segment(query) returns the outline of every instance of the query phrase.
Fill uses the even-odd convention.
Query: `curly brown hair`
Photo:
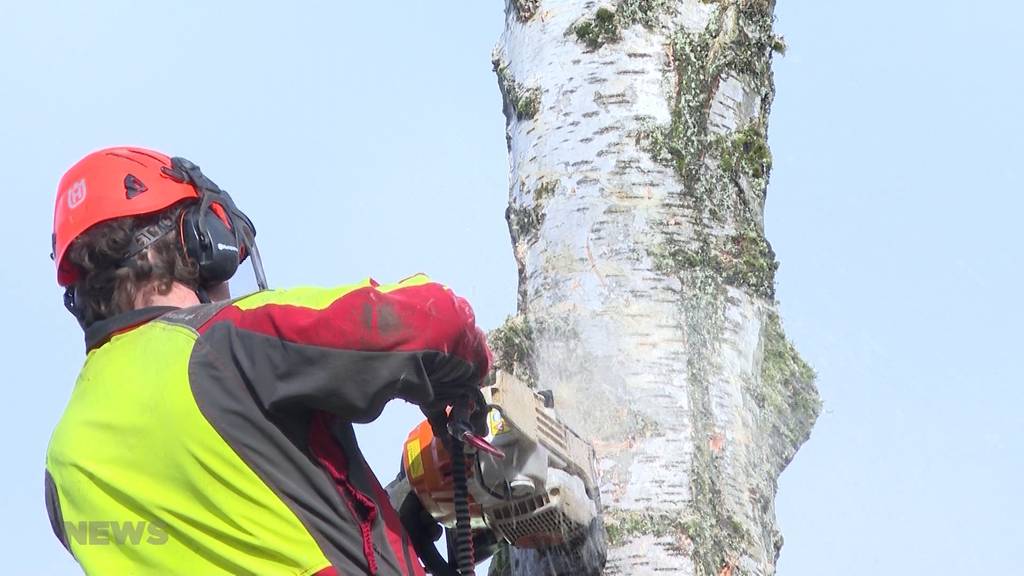
[[[183,252],[177,227],[134,256],[127,257],[135,248],[135,238],[140,230],[157,222],[160,217],[170,213],[176,223],[181,207],[174,207],[161,213],[137,217],[124,217],[101,223],[87,230],[70,245],[67,254],[69,261],[78,268],[79,278],[76,288],[76,299],[82,311],[85,326],[134,309],[137,297],[142,289],[152,289],[162,295],[169,293],[175,281],[193,288],[198,285],[198,268]]]

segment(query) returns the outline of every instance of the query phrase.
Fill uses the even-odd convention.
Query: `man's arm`
[[[196,346],[210,346],[227,353],[238,369],[245,375],[252,393],[268,411],[299,409],[325,410],[359,423],[376,419],[386,402],[396,397],[424,406],[437,398],[448,398],[479,384],[490,368],[491,358],[483,332],[476,326],[473,312],[468,303],[450,290],[421,274],[392,285],[379,285],[371,280],[358,284],[334,288],[301,288],[260,292],[231,303],[198,328],[201,336]]]

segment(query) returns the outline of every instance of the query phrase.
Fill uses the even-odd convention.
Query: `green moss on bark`
[[[514,78],[506,64],[496,59],[493,63],[501,91],[506,102],[510,104],[517,119],[526,120],[534,118],[540,109],[541,99],[541,89],[536,86],[526,86]]]
[[[727,136],[719,136],[715,141],[715,145],[718,149],[719,160],[721,169],[733,176],[747,176],[754,180],[763,180],[759,184],[764,186],[772,168],[773,158],[767,142],[767,136],[762,122],[755,121]]]
[[[747,228],[725,238],[717,238],[699,233],[693,245],[685,246],[675,243],[662,243],[650,251],[654,267],[662,274],[675,276],[696,270],[704,270],[712,274],[722,283],[746,290],[753,294],[769,300],[775,299],[774,279],[778,265],[774,251],[759,230]]]
[[[754,389],[754,399],[762,409],[780,415],[776,420],[788,424],[794,421],[813,422],[821,411],[821,400],[814,386],[816,375],[814,371],[799,355],[792,343],[786,338],[778,314],[770,309],[764,318],[761,337],[762,359],[760,386]],[[800,428],[795,426],[782,426],[781,430],[789,436],[793,433],[788,431]],[[796,441],[804,438],[791,438]]]
[[[542,203],[553,197],[557,187],[557,181],[551,180],[543,180],[534,188],[533,195],[535,203]]]
[[[773,37],[771,45],[773,51],[778,54],[784,56],[788,49],[788,45],[783,35],[778,35]]]
[[[712,94],[712,69],[706,64],[711,58],[711,46],[716,33],[713,22],[708,31],[698,34],[682,31],[673,36],[670,46],[675,74],[675,87],[672,99],[671,120],[667,126],[646,125],[638,135],[638,142],[646,147],[655,159],[666,166],[673,167],[689,191],[695,191],[700,175],[700,166],[706,152],[708,116]]]
[[[619,4],[616,11],[622,20],[627,26],[635,24],[639,24],[649,28],[653,27],[657,24],[659,16],[664,12],[671,3],[667,0],[622,0]]]
[[[748,190],[763,198],[771,168],[771,155],[766,138],[767,118],[774,92],[770,65],[776,39],[772,31],[772,3],[766,0],[720,0],[706,29],[697,33],[681,28],[671,35],[669,49],[673,91],[670,97],[670,121],[666,124],[646,124],[637,135],[637,142],[660,163],[675,170],[680,180],[693,234],[682,243],[672,221],[665,222],[663,240],[648,252],[657,272],[679,278],[682,289],[680,303],[686,323],[687,379],[695,441],[691,475],[691,514],[682,530],[693,543],[691,556],[698,576],[717,576],[741,560],[756,543],[744,527],[748,519],[724,504],[720,457],[708,441],[717,433],[712,415],[712,381],[721,368],[717,365],[726,307],[726,286],[734,286],[769,303],[774,302],[774,278],[778,262],[760,227],[760,203],[747,201]],[[736,78],[747,88],[760,93],[761,108],[752,121],[725,135],[712,131],[711,108],[722,81]],[[772,365],[789,375],[801,361],[790,345],[785,354],[775,350]],[[775,384],[764,388],[780,402],[802,403]]]
[[[659,15],[664,12],[669,3],[668,0],[622,0],[615,5],[608,5],[600,6],[591,17],[583,19],[572,26],[570,30],[576,37],[578,41],[585,45],[591,51],[596,50],[605,45],[619,42],[622,38],[622,31],[631,26],[639,24],[649,28],[653,27],[657,24]]]
[[[763,92],[762,118],[766,118],[774,91],[771,72],[771,56],[776,38],[771,29],[773,17],[767,3],[757,0],[722,3],[704,31],[696,33],[681,29],[673,35],[669,46],[675,75],[671,120],[667,126],[646,126],[637,137],[661,163],[675,168],[692,193],[698,189],[697,182],[701,176],[703,160],[716,152],[732,152],[726,148],[713,146],[720,137],[711,136],[708,131],[711,102],[722,78],[727,74],[743,77]],[[752,128],[760,131],[760,140],[756,133],[738,132],[735,139],[748,140],[747,144],[764,143],[759,155],[771,159],[764,137],[764,126],[757,125]]]
[[[584,44],[590,50],[595,50],[606,44],[621,41],[621,24],[615,11],[607,7],[600,7],[595,13],[593,17],[578,22],[572,29],[578,41]]]
[[[539,205],[527,206],[516,206],[510,205],[506,211],[506,218],[514,242],[523,242],[526,244],[531,244],[537,241],[540,228],[544,222],[545,214]]]
[[[535,16],[539,9],[540,4],[540,0],[512,0],[512,4],[520,21],[525,22],[529,21]]]
[[[502,542],[498,546],[497,550],[491,560],[488,576],[512,576],[512,570],[509,546],[506,542]]]
[[[774,281],[778,264],[774,251],[767,240],[759,230],[748,228],[728,237],[723,253],[721,272],[725,283],[748,290],[768,300],[773,300],[775,293]]]
[[[623,545],[640,536],[653,536],[657,538],[669,537],[678,544],[690,538],[689,529],[692,521],[677,515],[645,511],[623,510],[611,510],[606,513],[604,520],[609,545],[614,547]]]
[[[504,371],[515,376],[532,386],[536,383],[536,372],[533,351],[534,340],[533,327],[525,316],[521,315],[508,316],[503,324],[488,334],[488,342],[494,356],[494,365],[496,369]]]
[[[694,560],[697,576],[719,576],[721,569],[745,543],[749,536],[737,519],[727,516],[721,522],[709,516],[682,516],[655,512],[631,510],[611,510],[606,513],[604,520],[609,546],[617,547],[643,536],[650,536],[661,539],[666,538],[671,540],[670,546],[681,554],[689,556]]]
[[[512,239],[514,244],[531,244],[537,240],[540,228],[543,224],[546,216],[545,204],[554,194],[557,187],[557,181],[542,180],[533,190],[533,202],[528,205],[522,204],[511,204],[506,211],[506,219],[508,223]]]
[[[721,473],[717,455],[711,448],[709,440],[715,431],[713,425],[711,392],[713,375],[718,371],[718,355],[716,350],[724,324],[725,297],[723,285],[716,274],[704,267],[682,274],[683,292],[681,301],[684,314],[688,357],[687,362],[688,391],[693,415],[691,419],[695,441],[691,467],[691,516],[687,519],[685,531],[692,542],[692,557],[696,576],[718,576],[724,567],[743,555],[751,540],[740,521],[726,508],[719,477]]]
[[[668,125],[647,124],[637,133],[637,143],[648,150],[656,161],[675,170],[681,181],[684,193],[692,209],[696,240],[693,246],[677,246],[672,235],[667,235],[664,243],[650,252],[661,271],[686,270],[705,265],[727,284],[747,289],[753,294],[769,299],[774,299],[775,254],[760,230],[760,203],[748,201],[747,189],[763,200],[770,174],[772,159],[766,136],[767,116],[774,93],[770,65],[774,35],[771,28],[773,18],[769,4],[761,0],[735,0],[720,3],[705,30],[696,33],[682,28],[672,35],[670,46],[674,88],[671,97],[671,115]],[[739,78],[761,94],[762,107],[759,116],[730,134],[715,134],[710,131],[710,109],[720,83],[726,75]],[[735,231],[727,236],[721,236],[722,229]]]

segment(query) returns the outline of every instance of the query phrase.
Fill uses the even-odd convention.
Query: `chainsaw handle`
[[[501,459],[505,457],[504,452],[494,446],[484,438],[474,433],[474,429],[471,422],[472,414],[478,409],[472,399],[464,398],[452,405],[448,418],[447,429],[451,436],[462,441],[475,449],[480,450],[496,458]]]
[[[505,459],[505,453],[493,445],[484,438],[468,432],[463,434],[462,438],[465,443],[498,459]]]

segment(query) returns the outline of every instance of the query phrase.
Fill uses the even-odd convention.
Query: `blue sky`
[[[767,204],[767,232],[781,260],[777,290],[787,331],[819,373],[825,408],[812,437],[780,480],[777,513],[786,541],[778,568],[782,576],[890,574],[956,575],[1008,570],[1023,539],[1024,500],[1017,489],[1024,464],[1019,325],[1024,325],[1021,303],[1022,133],[1019,29],[1024,9],[1012,2],[781,2],[778,27],[791,49],[776,65],[778,93],[769,130],[776,161]],[[5,2],[0,10],[0,167],[8,191],[0,294],[8,306],[3,349],[7,414],[0,421],[6,465],[0,484],[5,573],[76,574],[76,567],[50,533],[42,501],[42,461],[51,429],[63,409],[82,358],[81,333],[63,309],[48,255],[54,188],[64,169],[92,148],[137,143],[189,157],[231,193],[255,221],[270,281],[276,286],[341,283],[368,276],[390,281],[423,270],[469,297],[486,329],[514,310],[516,278],[504,217],[507,171],[500,100],[489,57],[503,24],[500,2],[303,2],[275,8],[240,2]],[[384,479],[395,473],[402,441],[417,411],[396,404],[360,433],[369,458]]]

